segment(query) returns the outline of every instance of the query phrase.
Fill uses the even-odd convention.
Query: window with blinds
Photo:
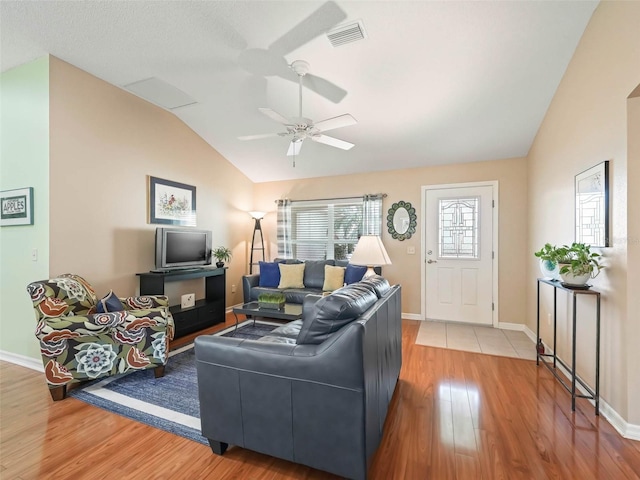
[[[363,198],[346,199],[307,201],[297,201],[291,203],[291,238],[293,258],[304,260],[349,259],[360,237],[363,233],[380,234],[381,222],[381,207],[365,209]],[[365,222],[365,210],[369,211],[369,219]],[[371,231],[365,232],[365,225],[372,225],[366,229]]]

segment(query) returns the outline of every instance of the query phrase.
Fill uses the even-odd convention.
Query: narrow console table
[[[585,398],[595,400],[595,414],[599,416],[599,374],[600,352],[600,292],[592,289],[571,288],[563,285],[560,281],[537,278],[537,343],[541,340],[540,333],[540,284],[546,284],[553,287],[553,353],[549,354],[537,352],[537,366],[542,362],[571,395],[572,399],[572,411],[575,411],[576,398]],[[576,374],[576,361],[577,299],[578,295],[590,295],[596,297],[596,320],[595,371],[595,391]],[[573,297],[572,314],[572,359],[571,368],[557,356],[557,321],[557,290],[566,291]],[[569,373],[571,384],[567,384],[565,378],[558,373],[557,368],[558,363],[564,367]],[[576,384],[577,382],[589,393],[585,395],[577,393]],[[544,357],[550,357],[552,361],[546,361]]]
[[[166,282],[182,281],[199,278],[205,278],[205,298],[196,301],[195,306],[183,309],[180,305],[171,306],[170,310],[174,319],[175,327],[175,339],[225,321],[226,267],[224,268],[204,268],[158,272],[152,272],[138,273],[140,288],[140,295],[164,295]]]

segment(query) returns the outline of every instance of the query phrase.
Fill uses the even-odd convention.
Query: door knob
[[[429,264],[433,263],[437,263],[437,261],[435,260],[428,259],[430,260],[427,260],[428,265]]]

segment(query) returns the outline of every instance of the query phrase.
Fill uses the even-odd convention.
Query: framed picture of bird
[[[196,187],[181,183],[155,177],[149,175],[148,179],[149,217],[148,221],[152,224],[163,224],[187,226],[196,226]]]

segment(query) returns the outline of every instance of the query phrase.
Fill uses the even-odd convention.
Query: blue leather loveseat
[[[344,268],[344,281],[338,286],[342,288],[343,284],[351,284],[361,280],[366,270],[366,266],[350,265],[347,260],[332,260],[302,261],[295,259],[275,259],[274,262],[259,262],[261,273],[243,276],[243,295],[244,303],[256,301],[261,293],[270,293],[279,292],[284,294],[286,303],[293,303],[302,304],[305,297],[310,294],[323,295],[325,283],[325,266]],[[303,283],[293,288],[278,288],[280,281],[279,267],[280,263],[286,266],[304,264]],[[377,274],[381,274],[381,268],[376,266],[375,270]]]

